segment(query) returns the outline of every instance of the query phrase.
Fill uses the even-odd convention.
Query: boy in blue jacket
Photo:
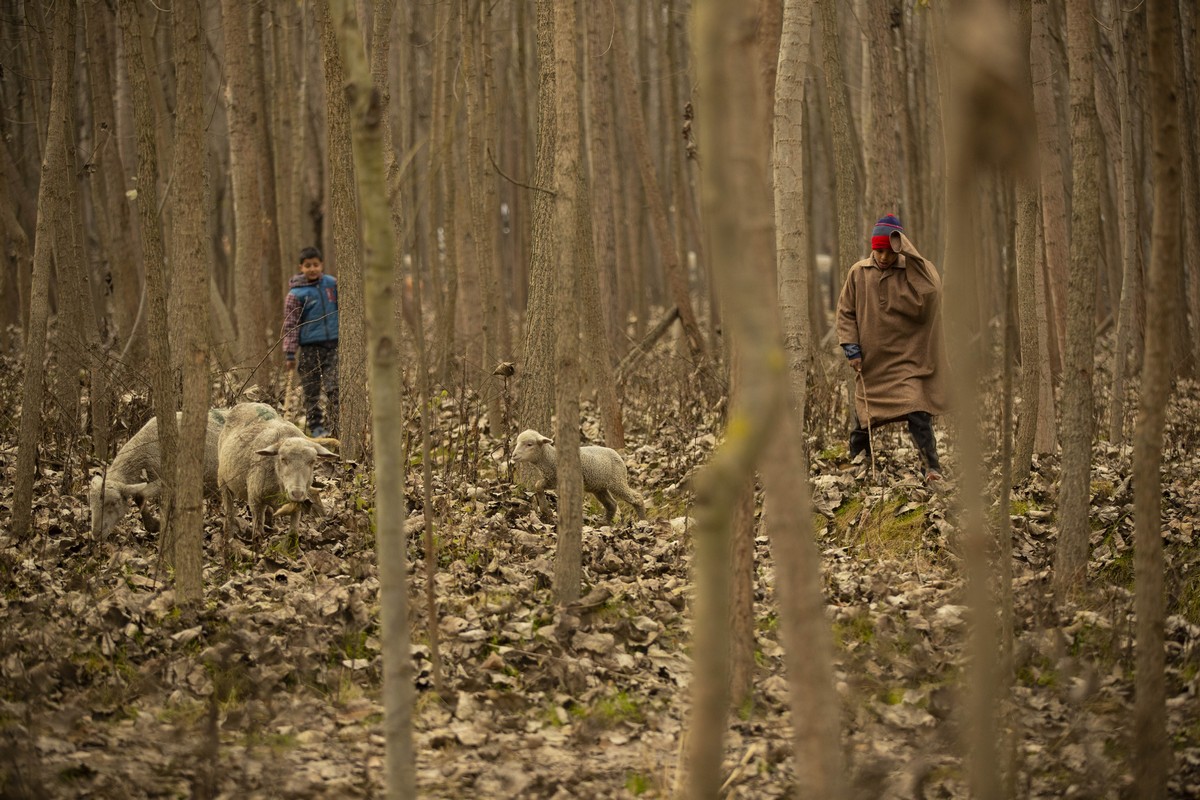
[[[315,247],[306,247],[299,254],[299,273],[291,278],[284,308],[283,333],[283,347],[288,371],[297,367],[296,350],[300,349],[299,374],[305,402],[306,420],[312,437],[336,436],[338,404],[338,314],[336,277],[324,274],[321,252]],[[327,397],[328,421],[322,413],[320,398],[322,387]]]

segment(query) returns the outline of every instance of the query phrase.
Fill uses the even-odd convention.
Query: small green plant
[[[875,633],[872,620],[865,614],[843,621],[835,622],[833,628],[837,642],[843,646],[851,642],[860,642],[868,644],[874,641]]]
[[[648,791],[652,788],[652,782],[650,778],[638,772],[631,772],[626,775],[625,788],[634,795],[641,795]]]
[[[881,692],[880,696],[880,700],[884,703],[891,706],[897,705],[903,702],[904,696],[904,689],[897,687],[891,687]]]

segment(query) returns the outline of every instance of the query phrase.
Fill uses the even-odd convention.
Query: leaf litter
[[[370,483],[348,471],[324,476],[327,517],[302,521],[300,549],[289,551],[280,525],[260,556],[239,545],[227,571],[220,550],[220,518],[208,508],[204,608],[180,615],[153,538],[132,513],[106,541],[91,541],[81,474],[63,494],[63,465],[51,457],[36,480],[35,539],[25,543],[0,533],[0,687],[0,788],[13,797],[372,797],[381,795],[384,751],[378,604]],[[442,397],[439,446],[452,455],[467,445],[486,455],[473,465],[449,455],[434,468],[439,639],[446,694],[435,696],[426,615],[423,541],[414,530],[408,550],[418,784],[426,797],[667,797],[679,791],[690,679],[691,478],[718,443],[719,413],[682,394],[672,403],[660,390],[627,412],[631,482],[650,499],[651,519],[604,525],[597,505],[586,510],[583,546],[584,597],[564,610],[552,605],[555,528],[537,517],[526,489],[506,483],[503,446],[480,430],[480,406]],[[924,488],[912,447],[884,430],[873,480],[834,447],[811,450],[814,526],[821,554],[846,757],[855,797],[966,797],[960,692],[971,613],[964,603],[954,497]],[[1131,450],[1099,442],[1094,451],[1090,589],[1078,604],[1055,606],[1048,586],[1054,554],[1057,460],[1044,456],[1012,497],[1014,678],[1005,714],[1019,796],[1127,797],[1133,694],[1133,618]],[[1200,390],[1181,382],[1172,409],[1163,469],[1168,608],[1166,642],[1172,797],[1200,792],[1200,559],[1195,548],[1200,486]],[[731,710],[723,792],[730,798],[777,798],[793,794],[790,711],[774,589],[778,576],[761,531],[756,541],[756,680],[752,705]],[[409,514],[421,515],[420,469],[409,469]],[[5,457],[0,503],[10,501],[14,458]],[[124,415],[146,413],[136,396],[122,405]],[[589,416],[584,435],[595,441],[600,432]]]

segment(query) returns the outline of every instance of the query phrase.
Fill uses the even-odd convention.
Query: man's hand
[[[856,372],[861,373],[862,369],[862,357],[858,358],[852,359],[849,362],[851,366]]]
[[[294,359],[285,359],[285,369],[289,371],[295,369],[295,365],[296,363]]]

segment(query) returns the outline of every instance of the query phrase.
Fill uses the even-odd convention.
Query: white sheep
[[[322,445],[337,440],[308,438],[299,428],[283,419],[271,406],[260,403],[241,403],[229,410],[219,441],[218,456],[218,482],[225,504],[227,527],[234,518],[234,499],[247,502],[251,508],[253,537],[255,544],[261,540],[267,508],[284,504],[291,517],[290,533],[294,541],[297,534],[300,503],[312,499],[318,514],[322,513],[319,499],[311,488],[314,465],[318,459],[333,460],[338,456]]]
[[[617,511],[616,497],[622,499],[634,508],[641,519],[645,519],[645,504],[641,496],[629,486],[626,466],[620,454],[611,448],[600,446],[585,446],[580,448],[580,459],[584,490],[595,496],[605,509],[607,522],[611,523]],[[538,469],[543,476],[535,486],[535,493],[541,497],[547,488],[555,488],[557,480],[557,455],[551,439],[530,428],[522,432],[517,438],[512,457],[514,461],[526,463]]]
[[[122,446],[107,469],[101,474],[94,476],[90,482],[88,495],[91,518],[91,531],[93,536],[103,536],[109,534],[127,511],[129,500],[134,501],[141,511],[143,521],[148,531],[158,531],[158,522],[144,506],[144,501],[159,496],[161,489],[161,458],[156,417],[153,417]],[[226,409],[210,409],[207,419],[204,460],[204,483],[206,492],[213,492],[217,485],[218,447],[219,437],[225,421]],[[177,423],[181,421],[183,415],[177,411]]]

